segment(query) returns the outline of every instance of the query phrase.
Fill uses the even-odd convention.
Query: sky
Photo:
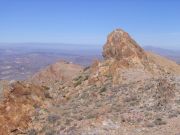
[[[0,43],[24,43],[28,42],[53,43],[66,43],[75,44],[98,45],[103,45],[106,41],[107,35],[116,28],[121,28],[128,32],[141,46],[153,46],[163,48],[176,49],[180,49],[180,0],[0,0]]]

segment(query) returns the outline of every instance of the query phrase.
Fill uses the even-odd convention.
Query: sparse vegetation
[[[37,133],[35,129],[31,129],[28,133],[28,135],[37,135]]]
[[[60,116],[56,115],[49,115],[48,118],[48,122],[53,123],[54,123],[60,119]]]
[[[167,123],[161,118],[156,118],[154,121],[155,125],[165,125]]]
[[[105,86],[104,86],[100,88],[100,93],[102,93],[106,91],[107,90]]]
[[[78,80],[74,83],[74,87],[76,87],[80,85],[81,85],[82,81],[83,80]]]

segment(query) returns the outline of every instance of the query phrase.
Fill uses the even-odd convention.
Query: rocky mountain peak
[[[136,58],[134,57],[141,59],[145,59],[146,57],[146,55],[143,49],[137,44],[135,40],[133,40],[129,34],[123,30],[121,29],[117,29],[115,30],[109,34],[107,38],[107,42],[105,44],[103,48],[103,57],[106,59],[113,58],[118,60],[127,59]]]
[[[108,35],[107,40],[103,48],[103,56],[105,60],[101,62],[94,64],[91,68],[91,73],[89,79],[89,83],[91,84],[95,84],[102,85],[106,81],[109,79],[109,75],[112,79],[112,84],[114,85],[118,85],[124,83],[146,79],[155,75],[160,75],[166,73],[171,73],[175,74],[179,72],[179,66],[176,64],[169,64],[168,60],[167,59],[164,63],[163,60],[157,56],[152,55],[144,51],[138,44],[128,33],[121,29],[116,29]],[[171,65],[170,67],[167,65]]]

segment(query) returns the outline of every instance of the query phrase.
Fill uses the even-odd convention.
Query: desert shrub
[[[52,98],[50,95],[49,91],[45,91],[44,94],[45,98]]]
[[[48,87],[43,85],[42,87],[46,90],[47,90],[51,89]]]
[[[87,80],[89,77],[88,75],[85,75],[83,81]]]
[[[102,93],[106,91],[107,90],[105,86],[104,86],[100,88],[100,93]]]
[[[174,101],[178,104],[180,104],[180,99]]]
[[[65,121],[65,125],[70,125],[70,123],[74,120],[70,119],[66,119]]]
[[[37,133],[35,129],[31,129],[28,133],[28,135],[37,135]]]
[[[124,102],[130,102],[138,100],[137,99],[137,97],[135,96],[129,96],[131,97],[126,97],[124,100]]]
[[[148,123],[144,126],[151,128],[155,126],[155,124],[153,123]]]
[[[70,98],[69,96],[67,97],[64,98],[67,100],[67,101],[71,99]]]
[[[75,119],[79,121],[83,120],[83,116],[81,115],[77,115],[73,116],[74,118]]]
[[[90,67],[91,66],[88,66],[84,68],[84,71],[88,70]]]
[[[168,118],[169,117],[170,118],[177,117],[178,116],[180,112],[178,111],[170,111],[169,114]]]
[[[95,115],[93,114],[88,114],[86,117],[86,119],[91,119],[95,118]]]
[[[79,76],[75,78],[74,79],[74,85],[75,87],[81,84],[81,83],[89,78],[89,75],[85,74]]]
[[[138,104],[139,102],[138,98],[137,97],[133,95],[133,96],[126,97],[124,100],[124,102],[128,103],[130,106],[134,106]]]
[[[83,94],[79,97],[82,99],[87,99],[89,97],[89,93],[81,93]]]
[[[57,115],[49,115],[48,118],[48,122],[53,123],[54,123],[61,118]]]
[[[154,124],[157,125],[165,125],[167,123],[161,119],[163,118],[157,118],[154,120]]]
[[[74,77],[74,81],[77,81],[81,79],[83,77],[80,75],[78,76],[75,78]]]
[[[55,135],[57,133],[53,130],[49,129],[50,130],[46,131],[45,135]]]
[[[81,85],[82,81],[80,78],[79,80],[78,80],[74,82],[74,86],[77,87],[79,85]]]

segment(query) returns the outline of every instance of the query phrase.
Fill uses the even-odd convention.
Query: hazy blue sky
[[[116,28],[122,28],[131,34],[137,41],[140,45],[151,45],[166,48],[176,48],[180,49],[180,0],[0,0],[0,42],[56,42],[65,43],[88,44],[96,44],[103,45],[106,39],[107,34]]]

